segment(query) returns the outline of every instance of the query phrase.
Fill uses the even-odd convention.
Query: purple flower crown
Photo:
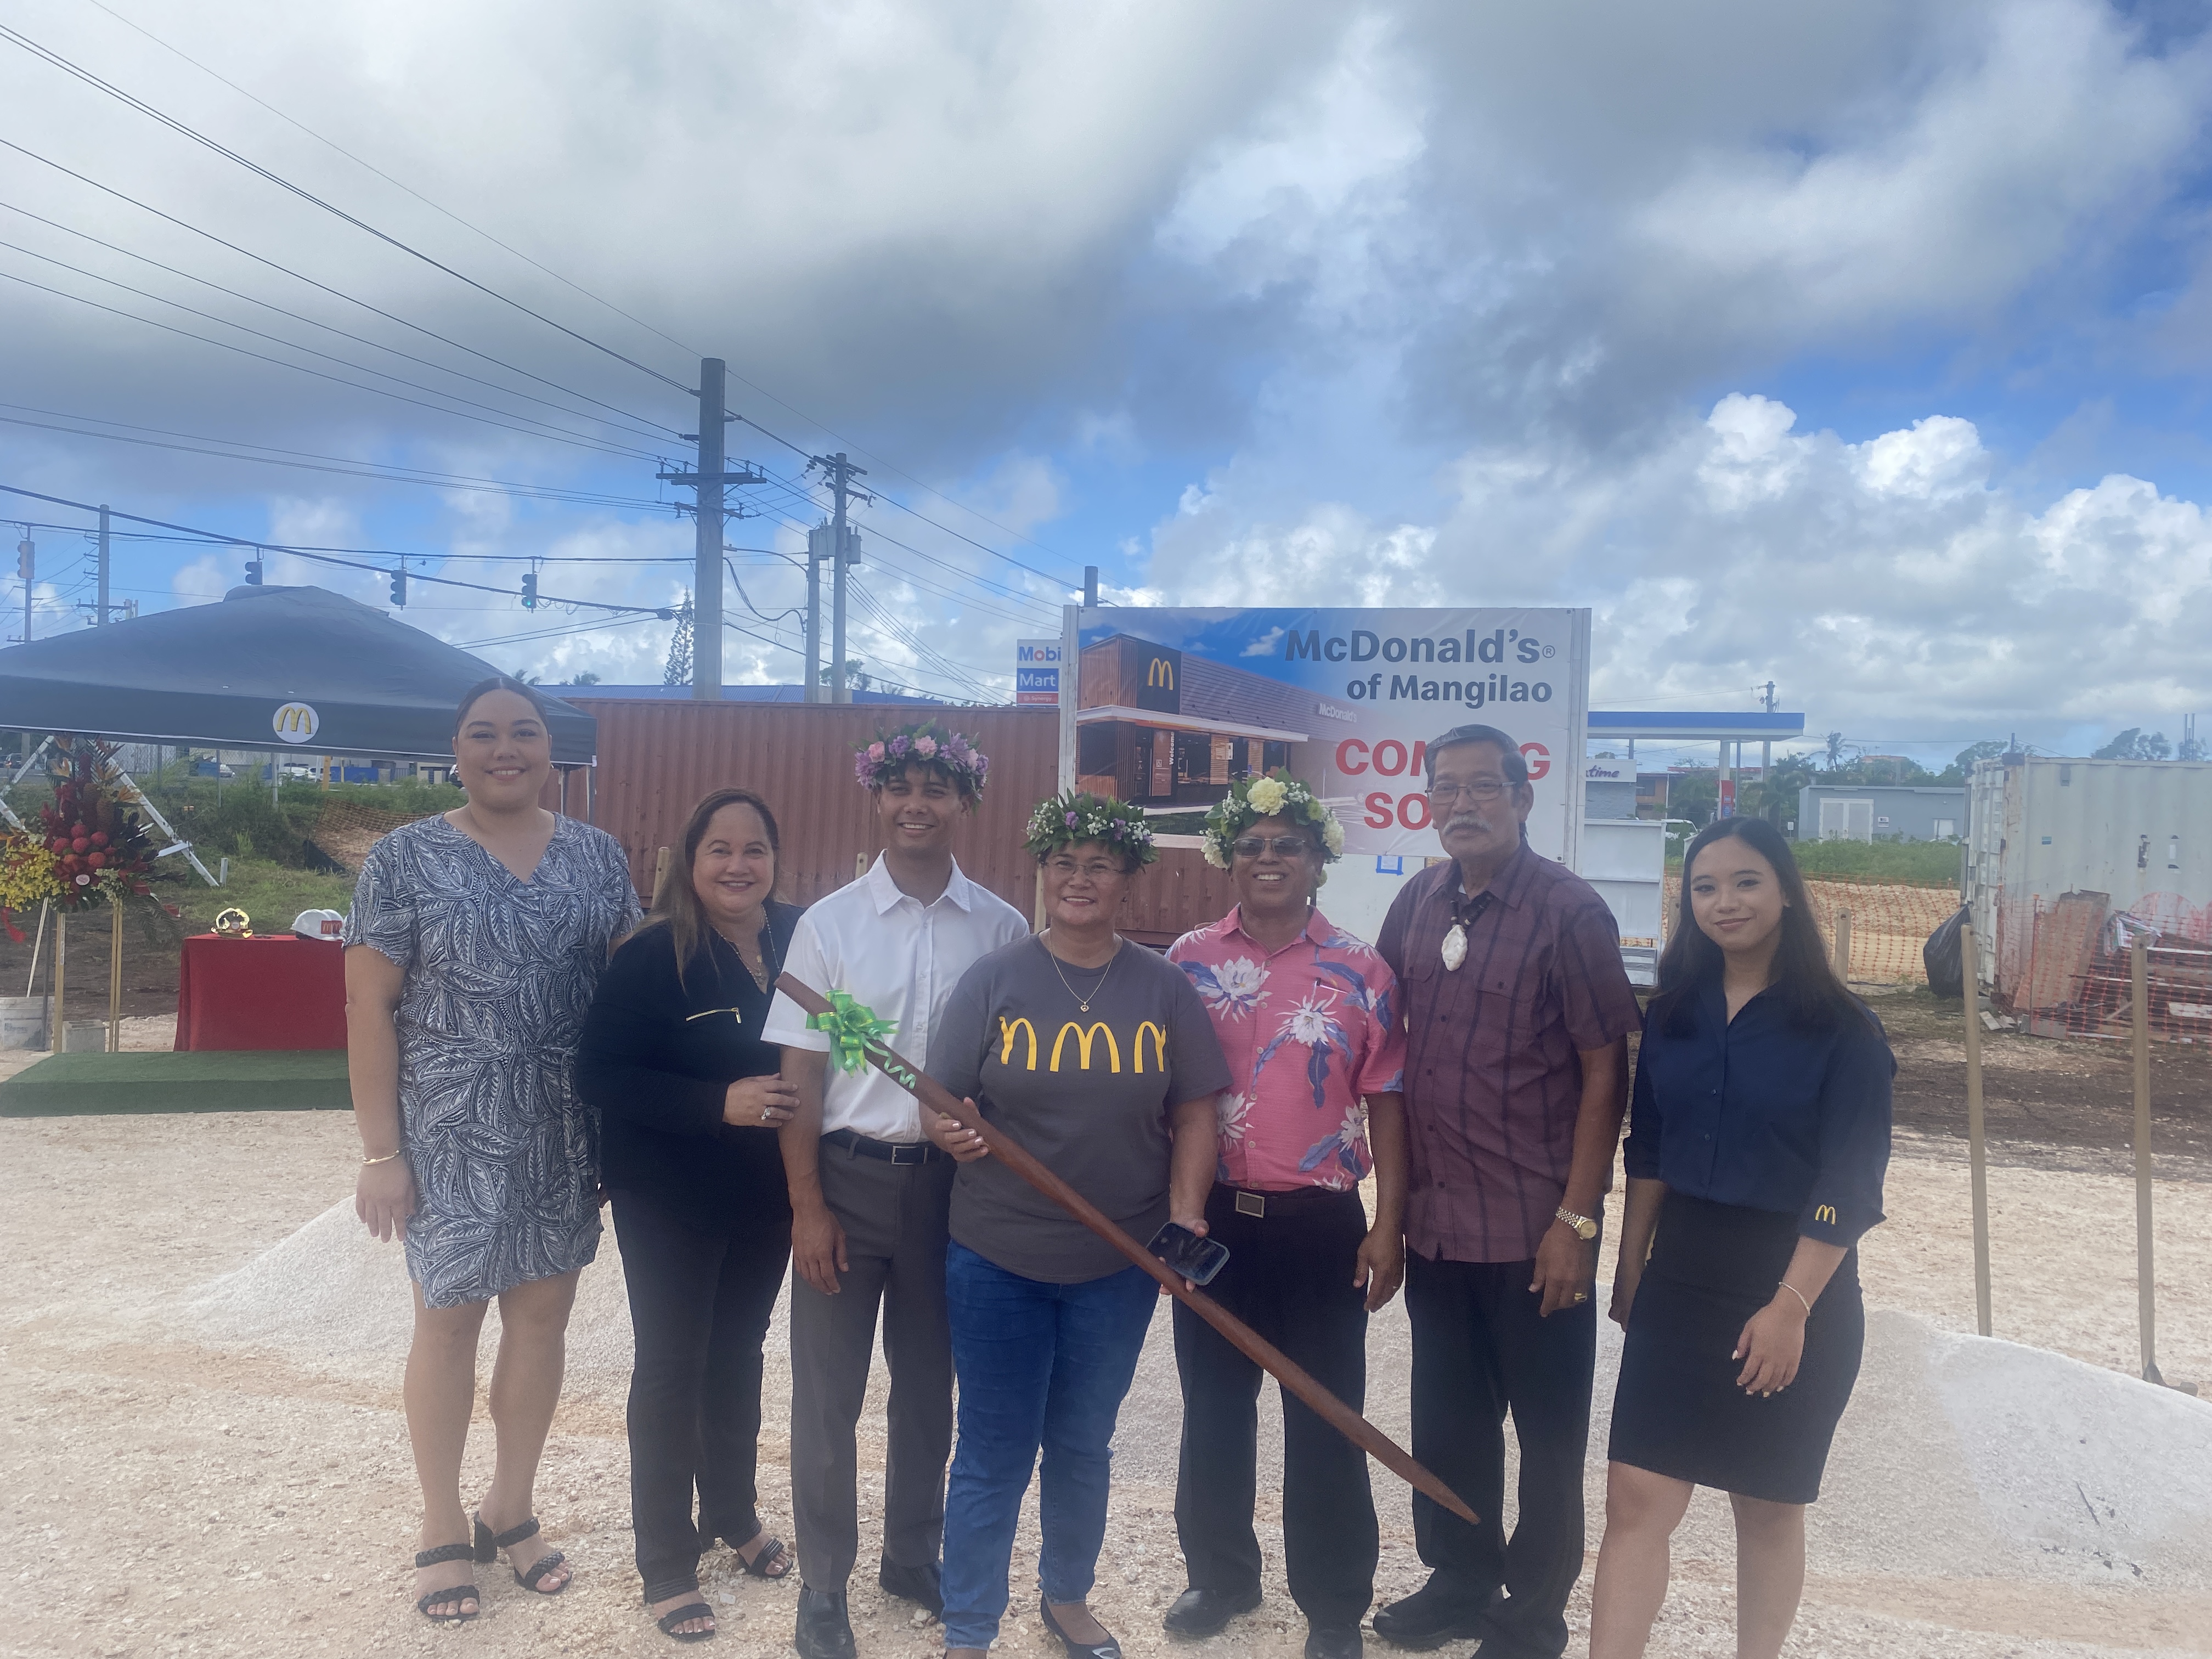
[[[980,799],[987,781],[990,761],[966,735],[945,731],[933,720],[903,727],[854,749],[855,782],[872,790],[880,790],[889,779],[903,772],[908,764],[921,763],[940,771],[973,797]]]

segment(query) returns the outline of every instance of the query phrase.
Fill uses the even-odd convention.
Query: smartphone
[[[1200,1286],[1210,1283],[1227,1263],[1231,1255],[1226,1246],[1211,1238],[1200,1236],[1172,1221],[1160,1227],[1147,1248],[1180,1276]]]

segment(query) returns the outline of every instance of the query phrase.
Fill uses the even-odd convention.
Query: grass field
[[[1802,872],[1808,877],[1856,878],[1902,885],[1957,887],[1961,869],[1961,848],[1957,843],[1877,842],[1872,843],[1835,840],[1795,842],[1792,848]],[[1668,869],[1679,873],[1684,842],[1669,846]]]

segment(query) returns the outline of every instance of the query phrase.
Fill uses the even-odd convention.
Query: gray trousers
[[[881,1302],[884,1346],[890,1376],[883,1527],[884,1559],[899,1566],[935,1565],[941,1548],[945,1473],[953,1439],[952,1373],[945,1299],[947,1214],[955,1166],[948,1160],[897,1166],[825,1145],[820,1150],[821,1185],[828,1207],[845,1232],[848,1263],[838,1295],[827,1297],[793,1274],[790,1308],[792,1497],[802,1583],[817,1590],[842,1590],[858,1556],[856,1427],[864,1406]]]

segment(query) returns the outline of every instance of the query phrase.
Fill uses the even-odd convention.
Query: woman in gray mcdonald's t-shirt
[[[962,978],[931,1044],[930,1072],[1142,1242],[1170,1217],[1199,1232],[1216,1159],[1215,1097],[1231,1080],[1202,1002],[1179,969],[1114,933],[1113,917],[1152,848],[1139,812],[1096,795],[1069,794],[1039,806],[1029,843],[1042,866],[1048,930],[980,959]],[[1042,1619],[1077,1659],[1119,1659],[1119,1647],[1085,1606],[1106,1525],[1109,1441],[1158,1299],[1155,1281],[1009,1170],[988,1158],[973,1133],[923,1109],[924,1129],[961,1163],[953,1193],[946,1275],[951,1342],[959,1389],[959,1434],[946,1496],[943,1577],[947,1654],[981,1656],[995,1637],[1006,1605],[1016,1520],[1042,1446]]]

